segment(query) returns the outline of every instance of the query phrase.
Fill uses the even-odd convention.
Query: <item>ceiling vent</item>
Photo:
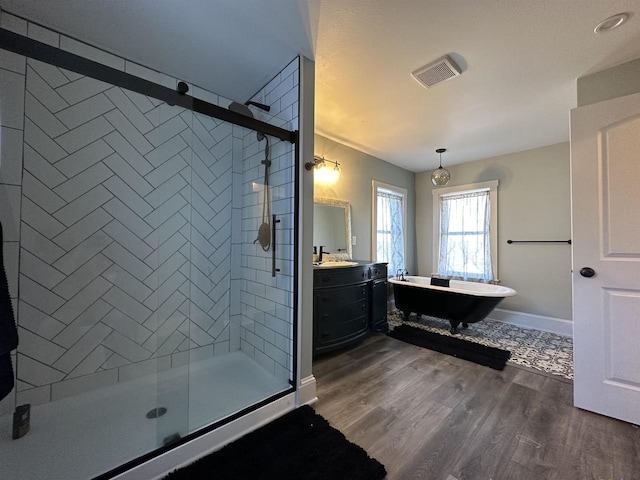
[[[461,70],[449,56],[445,55],[437,60],[413,72],[412,75],[418,82],[427,88],[431,87],[436,84],[441,82],[458,76],[461,74]]]

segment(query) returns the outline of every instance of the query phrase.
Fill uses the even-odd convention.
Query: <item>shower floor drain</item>
[[[159,418],[160,417],[167,413],[167,408],[163,407],[158,407],[151,410],[146,414],[146,418],[151,419]]]

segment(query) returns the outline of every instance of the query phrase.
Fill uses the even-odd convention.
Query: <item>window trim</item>
[[[498,192],[499,180],[493,180],[449,187],[435,188],[432,190],[433,198],[432,204],[433,212],[433,224],[432,231],[433,239],[432,266],[433,274],[437,274],[439,261],[440,237],[440,198],[444,196],[455,195],[484,190],[489,190],[490,210],[490,235],[493,278],[492,282],[499,283],[498,258]]]
[[[404,258],[405,267],[406,269],[407,246],[407,198],[408,192],[406,188],[382,182],[376,180],[372,180],[372,212],[371,247],[370,257],[372,261],[377,261],[377,195],[378,188],[389,190],[402,196],[403,226],[403,236]],[[394,276],[396,272],[387,271],[389,277]]]

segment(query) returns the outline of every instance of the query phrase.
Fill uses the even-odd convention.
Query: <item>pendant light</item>
[[[450,179],[450,172],[446,169],[442,167],[442,163],[441,156],[442,158],[442,153],[446,152],[446,148],[440,148],[435,151],[440,155],[440,164],[439,168],[433,171],[431,178],[432,184],[435,186],[444,186],[448,184]]]

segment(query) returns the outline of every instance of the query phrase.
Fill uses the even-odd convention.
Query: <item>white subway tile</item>
[[[11,71],[0,68],[0,84],[2,87],[0,90],[0,120],[1,126],[19,129],[23,129],[25,76]]]
[[[27,21],[13,15],[9,13],[3,11],[0,16],[0,28],[6,29],[24,36],[28,35],[27,34]]]
[[[30,62],[27,68],[26,83],[26,90],[30,93],[51,112],[55,113],[65,108],[69,105],[61,95],[44,80],[47,78],[55,85],[61,81],[55,77],[43,77],[32,68]],[[44,76],[49,74],[49,70],[39,69]]]
[[[28,24],[27,35],[28,37],[40,42],[59,48],[60,42],[60,35],[53,31],[39,25],[29,22]]]
[[[6,50],[0,49],[0,68],[24,75],[26,71],[26,57],[17,54]]]
[[[40,336],[49,340],[53,338],[64,329],[65,325],[46,314],[24,302],[20,300],[18,323],[18,325],[31,331]]]
[[[53,364],[66,351],[63,348],[23,328],[18,328],[18,332],[20,339],[20,353],[28,356],[47,365]]]
[[[2,127],[0,130],[0,184],[5,184],[20,185],[22,181],[22,159],[23,131],[14,129]]]
[[[125,71],[125,60],[121,58],[89,45],[63,35],[60,35],[60,47],[61,49],[94,61],[118,70]]]
[[[88,192],[83,194],[54,213],[55,217],[65,225],[70,226],[84,217],[113,198],[113,195],[100,184]]]
[[[70,129],[76,128],[81,125],[115,108],[105,94],[101,93],[76,104],[66,108],[56,113],[56,117]]]
[[[97,372],[100,368],[114,353],[100,345],[90,353],[67,375],[67,379],[69,379],[92,374]]]
[[[63,280],[67,277],[62,273],[41,260],[24,249],[22,249],[20,256],[20,273],[30,278],[50,290],[51,290]]]
[[[53,314],[54,318],[64,323],[69,324],[78,317],[102,297],[102,296],[112,285],[101,277],[98,277],[81,290],[78,294],[68,301]]]
[[[74,296],[96,277],[112,265],[112,262],[103,255],[99,254],[89,260],[59,283],[52,289],[56,294],[68,300]]]
[[[58,382],[64,378],[64,373],[49,366],[20,353],[17,354],[17,363],[19,363],[20,367],[18,374],[19,379],[31,385],[38,386],[47,385],[56,382]]]
[[[100,116],[91,120],[56,138],[56,142],[68,153],[73,153],[105,136],[110,132],[114,130],[114,126],[107,121],[104,117]],[[108,117],[113,111],[106,114],[107,118]]]

